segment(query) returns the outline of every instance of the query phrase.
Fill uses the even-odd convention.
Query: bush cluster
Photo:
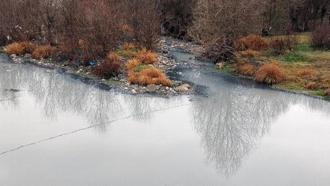
[[[120,72],[122,64],[121,66],[121,64],[120,57],[114,53],[110,52],[106,57],[103,63],[99,64],[94,70],[94,74],[99,77],[106,79],[108,79],[114,76],[117,76]]]
[[[121,43],[134,41],[143,47],[150,49],[154,47],[158,40],[160,32],[160,24],[159,13],[157,7],[157,2],[152,0],[124,0],[120,1],[114,0],[67,0],[63,1],[53,0],[6,0],[0,2],[0,44],[5,44],[22,41],[31,41],[45,45],[49,44],[58,48],[58,57],[87,61],[98,58],[104,58],[108,51],[115,50]],[[16,44],[10,52],[20,54],[24,53],[24,49]]]
[[[312,45],[314,48],[325,49],[329,50],[330,48],[330,24],[323,24],[318,27],[312,32]]]
[[[208,44],[205,53],[204,52],[203,56],[210,59],[215,63],[225,61],[229,61],[233,59],[235,55],[235,51],[232,39],[231,39],[228,37],[223,36],[213,41]]]
[[[275,84],[279,83],[283,81],[285,77],[283,71],[278,64],[279,63],[273,62],[271,63],[265,64],[260,67],[256,73],[255,78],[257,82],[269,84]]]
[[[133,84],[144,85],[142,86],[153,84],[167,86],[172,86],[172,83],[161,70],[153,66],[157,59],[157,55],[154,53],[150,51],[144,50],[140,50],[137,54],[135,58],[128,60],[126,67],[128,71],[128,81]]]
[[[295,36],[287,35],[288,36],[278,37],[277,37],[271,40],[270,42],[270,46],[274,55],[282,55],[289,51],[292,51],[296,45],[297,44],[297,40],[296,40]]]
[[[251,50],[258,51],[265,50],[268,48],[268,44],[266,40],[267,39],[262,38],[261,36],[252,34],[245,37],[243,37],[239,39],[235,42],[235,48],[239,51]]]

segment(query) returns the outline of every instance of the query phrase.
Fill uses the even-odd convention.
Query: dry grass
[[[314,82],[310,82],[306,83],[307,84],[303,87],[306,89],[311,90],[315,90],[319,88],[319,87],[318,83]]]
[[[137,66],[141,64],[141,62],[137,59],[132,59],[127,61],[129,62],[126,64],[126,69],[127,67],[128,71],[134,71],[134,70]]]
[[[110,51],[107,55],[105,60],[108,62],[111,62],[120,63],[120,56],[115,53],[111,52]]]
[[[51,56],[55,51],[55,49],[49,45],[43,45],[41,46],[37,46],[35,50],[33,51],[32,56],[33,59],[38,59],[36,60],[44,59],[50,57],[51,57]]]
[[[314,50],[311,46],[311,33],[303,33],[303,34],[284,36],[274,36],[265,38],[269,45],[269,52],[265,52],[261,51],[255,54],[252,49],[238,52],[238,56],[237,61],[242,61],[243,63],[238,63],[230,65],[230,68],[234,69],[234,72],[243,75],[253,77],[253,66],[245,61],[253,61],[257,63],[257,66],[262,65],[254,74],[255,79],[256,81],[268,84],[276,84],[275,87],[282,88],[287,90],[302,91],[307,92],[313,95],[324,95],[325,91],[330,89],[330,52],[322,50]],[[285,55],[283,56],[272,55],[274,51],[272,42],[274,41],[278,42],[274,48],[278,51],[278,54],[285,53]],[[303,56],[304,60],[287,60],[289,56],[297,57],[294,55]],[[269,64],[264,64],[271,60],[280,60]],[[253,58],[252,60],[246,58]]]
[[[32,53],[36,46],[33,43],[29,42],[14,42],[14,43],[7,45],[4,50],[5,50],[6,53],[10,55],[13,54],[19,55],[23,55],[27,53]]]
[[[254,75],[256,72],[256,67],[254,65],[247,63],[242,63],[244,64],[239,64],[236,69],[237,73],[238,73],[245,76],[254,76]]]
[[[127,43],[127,42],[123,44],[122,47],[123,50],[136,50],[138,48],[135,44],[131,43]]]
[[[258,51],[260,51],[268,49],[268,45],[267,40],[262,37],[258,35],[247,35],[249,36],[243,37],[239,39],[235,42],[235,48],[240,51],[249,50],[247,49]]]
[[[285,78],[285,76],[282,70],[277,62],[270,62],[272,63],[262,65],[258,70],[256,73],[256,74],[255,78],[257,82],[269,84],[276,84],[282,82]]]
[[[297,44],[296,37],[294,36],[289,36],[285,37],[277,38],[271,40],[269,46],[270,44],[271,50],[272,48],[272,53],[275,55],[280,55],[284,54],[289,51],[292,51]]]
[[[303,68],[305,69],[301,69],[297,71],[297,76],[301,78],[310,79],[315,79],[317,74],[317,71],[313,69],[307,68]]]
[[[116,54],[112,52],[109,52],[106,57],[103,63],[99,64],[94,70],[94,74],[99,77],[103,78],[108,79],[119,74],[121,69],[120,57]]]
[[[303,34],[294,35],[295,41],[296,39],[297,44],[310,44],[311,42],[311,33],[301,33]],[[267,37],[265,38],[268,43],[272,41],[273,40],[284,40],[288,38],[288,37],[292,37],[292,35],[275,35],[277,36]]]
[[[121,48],[116,51],[116,55],[117,54],[122,57],[127,58],[135,58],[137,56],[138,52],[138,47],[132,43],[124,43],[121,47]]]
[[[325,92],[325,96],[330,96],[330,89],[326,89],[328,90],[325,90],[324,94]]]
[[[157,54],[151,51],[144,49],[140,51],[139,51],[136,56],[136,58],[144,64],[153,64],[157,62],[157,56],[158,58]]]
[[[260,52],[258,51],[253,50],[249,49],[248,50],[242,51],[239,52],[240,56],[246,58],[252,58],[256,57],[260,55]]]
[[[162,71],[154,67],[150,66],[150,67],[144,69],[139,72],[134,72],[136,71],[130,70],[128,73],[128,81],[133,84],[143,85],[144,86],[152,84],[159,85],[168,86],[168,87],[172,86],[172,83],[166,76]]]

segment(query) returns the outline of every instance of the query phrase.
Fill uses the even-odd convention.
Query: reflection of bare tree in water
[[[115,94],[108,91],[104,91],[90,85],[79,82],[67,76],[58,73],[52,70],[48,70],[27,65],[21,65],[3,64],[0,65],[0,89],[13,88],[19,88],[29,92],[35,99],[35,102],[42,108],[45,115],[46,116],[51,119],[56,119],[58,114],[62,112],[69,112],[84,116],[87,118],[90,124],[105,124],[111,120],[119,119],[126,116],[131,115],[140,120],[148,120],[151,116],[151,111],[167,107],[171,105],[169,99],[164,99],[151,97],[135,96]],[[98,125],[101,131],[106,130],[105,125]],[[1,97],[5,96],[2,90],[0,91]],[[2,68],[10,69],[10,71],[3,70]],[[175,99],[172,99],[171,102],[175,103]],[[18,100],[12,100],[13,103]]]
[[[0,85],[1,89],[6,87],[13,88],[22,88],[32,94],[36,100],[36,103],[43,108],[44,113],[48,118],[56,119],[57,114],[61,112],[72,112],[77,114],[86,116],[91,124],[99,123],[103,123],[115,118],[115,112],[120,112],[121,108],[121,104],[118,104],[116,99],[109,95],[109,92],[103,91],[91,86],[82,83],[78,83],[71,79],[59,74],[49,69],[48,74],[45,69],[39,69],[31,66],[11,65],[12,70],[7,73],[0,73],[1,83]]]
[[[271,124],[278,116],[286,111],[290,104],[302,104],[315,109],[319,109],[323,111],[330,112],[330,105],[326,102],[316,99],[312,99],[307,97],[267,90],[259,89],[249,89],[241,87],[233,86],[226,89],[219,90],[217,94],[208,98],[204,98],[199,101],[194,103],[193,110],[194,120],[197,131],[201,134],[203,144],[209,160],[215,163],[218,169],[227,175],[234,174],[240,167],[243,159],[256,144],[258,140],[269,130]]]

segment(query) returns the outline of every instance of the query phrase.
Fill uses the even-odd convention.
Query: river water
[[[23,64],[11,64],[3,55],[0,59],[0,185],[9,186],[68,185],[72,186],[99,185],[116,185],[153,186],[157,185],[180,186],[211,186],[215,185],[232,186],[330,186],[330,106],[328,102],[309,97],[272,90],[245,80],[236,79],[214,71],[210,65],[194,60],[192,55],[174,50],[173,56],[183,64],[176,69],[181,73],[171,73],[171,77],[192,81],[200,95],[163,98],[152,96],[134,96],[100,89],[95,86],[56,71]],[[190,65],[203,66],[200,68],[191,68]]]

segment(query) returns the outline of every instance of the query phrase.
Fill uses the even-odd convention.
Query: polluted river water
[[[150,95],[131,95],[102,89],[54,70],[41,68],[31,65],[9,63],[8,58],[0,56],[0,185],[26,186],[63,185],[77,186],[92,185],[129,185],[210,186],[216,185],[229,186],[330,186],[330,102],[301,95],[272,90],[248,81],[233,78],[215,71],[208,65],[194,59],[192,55],[175,50],[172,55],[177,61],[206,66],[192,70],[186,64],[178,68],[180,73],[173,72],[170,76],[189,81],[194,84],[199,94],[166,98]]]

